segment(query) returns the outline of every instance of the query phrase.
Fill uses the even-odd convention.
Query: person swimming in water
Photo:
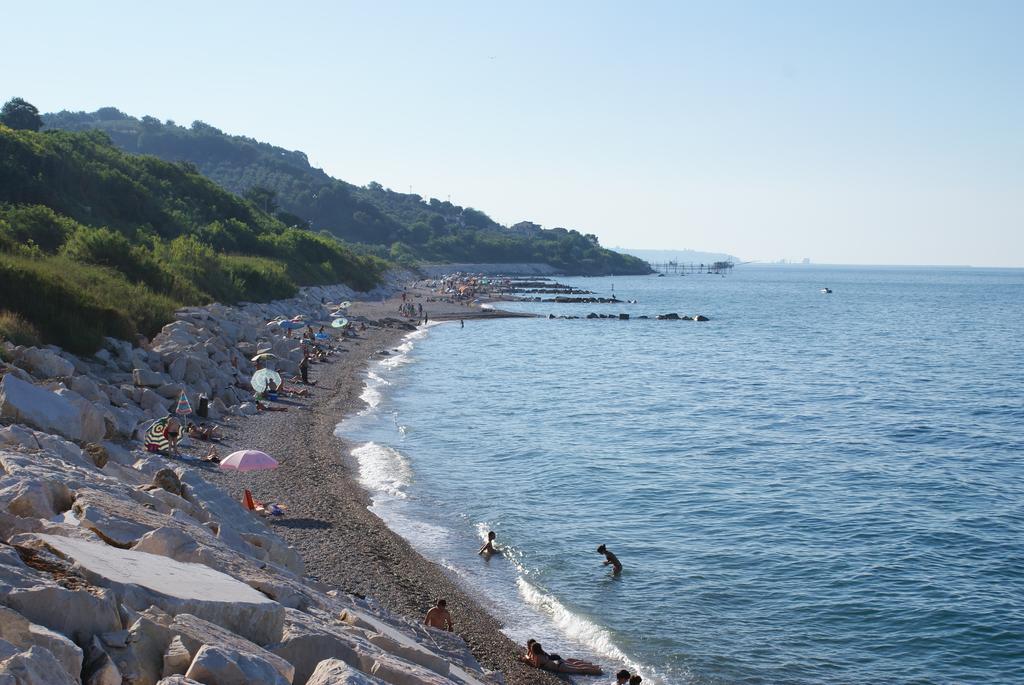
[[[487,535],[487,540],[477,553],[481,555],[489,556],[493,554],[499,554],[500,550],[496,549],[493,544],[497,534],[493,531],[489,531]]]
[[[613,569],[613,574],[617,575],[621,573],[623,566],[614,553],[607,549],[606,545],[602,544],[597,548],[597,552],[604,555],[606,559],[603,565],[612,565]]]
[[[631,673],[627,670],[623,669],[616,673],[616,681],[615,685],[628,685],[630,679]]]

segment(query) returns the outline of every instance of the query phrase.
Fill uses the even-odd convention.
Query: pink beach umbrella
[[[278,462],[267,454],[263,452],[255,450],[243,450],[232,453],[222,460],[219,465],[222,469],[234,470],[245,472],[274,469],[278,467]]]

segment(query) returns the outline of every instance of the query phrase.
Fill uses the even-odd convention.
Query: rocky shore
[[[518,663],[519,648],[501,634],[500,625],[438,567],[425,560],[367,510],[366,494],[356,484],[346,445],[332,434],[335,423],[357,408],[366,365],[400,340],[413,324],[396,318],[396,293],[407,276],[398,273],[382,290],[360,294],[341,287],[307,289],[288,302],[185,309],[151,341],[110,341],[92,358],[79,358],[58,349],[4,346],[0,387],[0,669],[0,683],[114,685],[278,683],[313,684],[549,683],[557,679]],[[246,385],[255,368],[248,359],[259,349],[272,348],[283,378],[296,372],[302,355],[296,343],[265,324],[271,318],[301,314],[312,320],[329,320],[329,304],[353,299],[348,318],[367,327],[354,338],[335,338],[329,360],[311,366],[311,395],[280,400],[287,412],[259,412]],[[182,390],[195,408],[202,393],[209,399],[209,417],[223,432],[222,456],[235,449],[260,449],[281,462],[276,471],[240,474],[197,459],[210,445],[193,441],[175,459],[143,451],[139,438],[151,421],[172,412]],[[424,307],[432,320],[498,317],[501,312],[432,302]],[[456,625],[453,633],[423,627],[421,616],[437,597],[446,597]],[[262,518],[238,503],[245,487],[262,499],[287,504],[286,516]]]

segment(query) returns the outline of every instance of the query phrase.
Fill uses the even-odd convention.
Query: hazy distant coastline
[[[610,247],[613,251],[638,257],[649,262],[661,262],[674,261],[680,263],[712,263],[718,261],[729,261],[737,263],[743,261],[735,256],[724,253],[706,252],[687,249],[677,250],[665,250],[637,249],[622,247]]]

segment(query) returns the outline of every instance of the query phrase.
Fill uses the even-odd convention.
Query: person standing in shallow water
[[[493,545],[496,535],[495,531],[489,531],[487,535],[487,540],[477,553],[481,555],[489,556],[500,552]]]
[[[621,563],[616,556],[616,555],[606,548],[606,545],[602,544],[597,548],[597,552],[605,555],[606,560],[602,564],[606,566],[610,564],[613,568],[613,574],[616,575],[620,574],[623,568]]]
[[[631,674],[628,670],[622,669],[616,675],[616,681],[615,685],[628,685],[630,678]]]
[[[425,625],[438,629],[452,631],[453,626],[450,614],[447,609],[445,599],[438,599],[435,606],[428,611],[424,619]]]

